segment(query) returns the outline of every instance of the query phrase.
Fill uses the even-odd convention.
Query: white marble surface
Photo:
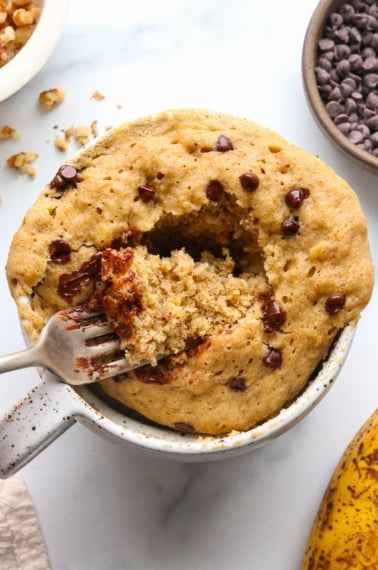
[[[341,375],[325,399],[299,426],[265,447],[240,458],[209,464],[179,464],[136,456],[100,438],[80,425],[73,427],[22,470],[37,511],[53,570],[229,570],[299,570],[308,532],[326,484],[344,447],[378,403],[376,334],[377,298],[376,292],[359,325],[353,348]],[[54,124],[62,128],[98,120],[99,131],[124,120],[171,107],[196,106],[243,115],[278,130],[288,138],[320,156],[344,176],[357,191],[367,215],[374,261],[378,260],[378,206],[377,177],[354,166],[327,141],[317,127],[307,107],[301,81],[301,51],[305,30],[317,0],[271,0],[267,3],[254,0],[139,0],[133,3],[128,0],[73,0],[63,36],[48,63],[33,81],[12,98],[0,103],[0,124],[9,123],[23,131],[22,139],[0,143],[0,265],[4,267],[10,241],[26,210],[64,158],[53,146]],[[7,353],[24,347],[3,270],[0,275],[1,320],[0,325],[1,352]],[[5,374],[0,385],[0,412],[4,411],[39,380],[34,370]],[[39,152],[35,181],[16,175],[3,165],[8,155],[25,149]],[[67,91],[66,103],[49,114],[40,113],[35,100],[41,90],[62,85]],[[96,89],[107,97],[101,102],[89,99]]]

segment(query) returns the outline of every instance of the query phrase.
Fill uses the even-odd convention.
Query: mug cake
[[[17,304],[23,328],[33,343],[49,317],[58,310],[91,300],[100,305],[121,341],[121,347],[130,362],[139,366],[131,372],[101,381],[101,390],[109,398],[153,422],[183,432],[213,435],[247,430],[276,415],[303,391],[346,324],[356,322],[371,296],[373,285],[373,268],[369,249],[366,221],[355,191],[324,162],[267,128],[241,118],[203,110],[187,109],[169,111],[130,122],[115,128],[59,168],[26,215],[11,244],[6,270],[10,289]]]

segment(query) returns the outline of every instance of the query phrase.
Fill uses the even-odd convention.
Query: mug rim
[[[356,323],[351,322],[341,331],[333,344],[326,358],[320,363],[319,368],[298,396],[275,416],[248,430],[219,435],[180,433],[163,426],[149,425],[138,419],[134,419],[115,409],[93,392],[89,384],[70,389],[78,407],[75,415],[76,419],[101,435],[107,435],[127,444],[172,457],[181,457],[184,461],[186,456],[207,457],[225,454],[231,455],[243,453],[252,448],[256,448],[284,433],[304,418],[323,398],[332,386],[344,363],[355,335]]]

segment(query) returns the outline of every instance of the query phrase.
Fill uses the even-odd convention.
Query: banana
[[[302,570],[378,570],[378,408],[364,424],[346,449],[337,466],[328,485],[312,527],[308,540],[302,565]]]

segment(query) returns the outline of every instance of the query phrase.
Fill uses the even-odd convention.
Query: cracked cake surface
[[[357,321],[369,300],[373,285],[373,271],[367,236],[366,221],[354,190],[320,159],[290,143],[276,133],[250,121],[210,111],[189,109],[164,112],[119,126],[63,164],[26,215],[11,244],[7,266],[8,281],[27,335],[34,342],[49,316],[60,309],[96,298],[113,324],[129,360],[143,366],[121,377],[100,382],[107,395],[151,420],[174,429],[209,434],[249,429],[277,413],[300,393],[321,360],[325,358],[337,334],[347,323]]]

